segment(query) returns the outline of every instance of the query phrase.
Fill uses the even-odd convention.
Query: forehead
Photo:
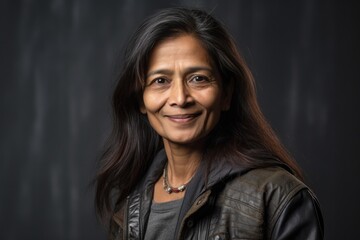
[[[167,38],[156,44],[150,55],[148,66],[148,71],[154,70],[152,68],[171,66],[175,64],[185,65],[200,64],[213,67],[212,61],[207,51],[198,39],[191,35],[181,35],[173,37]]]

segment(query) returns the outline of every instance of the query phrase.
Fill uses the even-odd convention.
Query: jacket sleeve
[[[301,240],[305,239],[310,240],[322,240],[324,237],[324,226],[320,208],[317,199],[313,195],[308,189],[303,189],[296,194],[286,205],[275,224],[271,235],[271,239],[281,240],[285,240],[289,239],[294,240]]]

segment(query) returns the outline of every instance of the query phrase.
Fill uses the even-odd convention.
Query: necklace
[[[189,183],[195,174],[194,172],[194,174],[187,182],[183,184],[178,187],[172,187],[169,182],[168,180],[167,165],[169,164],[166,164],[164,168],[163,175],[163,187],[165,191],[169,194],[174,193],[179,193],[185,191],[186,188],[188,183]]]

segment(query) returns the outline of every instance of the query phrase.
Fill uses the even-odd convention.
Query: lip
[[[183,114],[166,115],[163,115],[171,121],[178,123],[187,123],[193,120],[198,117],[201,113],[199,112],[200,113]]]

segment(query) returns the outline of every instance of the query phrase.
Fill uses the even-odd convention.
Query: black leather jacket
[[[204,171],[200,169],[188,186],[181,209],[174,239],[277,239],[308,240],[323,239],[323,221],[318,202],[309,188],[287,171],[280,167],[276,167],[257,169],[251,169],[234,168],[225,162],[220,165],[214,166],[210,171],[207,184],[205,185]],[[155,159],[147,175],[126,201],[120,205],[111,222],[109,239],[144,239],[153,193],[153,185],[160,176],[166,160],[165,152],[161,151]]]

